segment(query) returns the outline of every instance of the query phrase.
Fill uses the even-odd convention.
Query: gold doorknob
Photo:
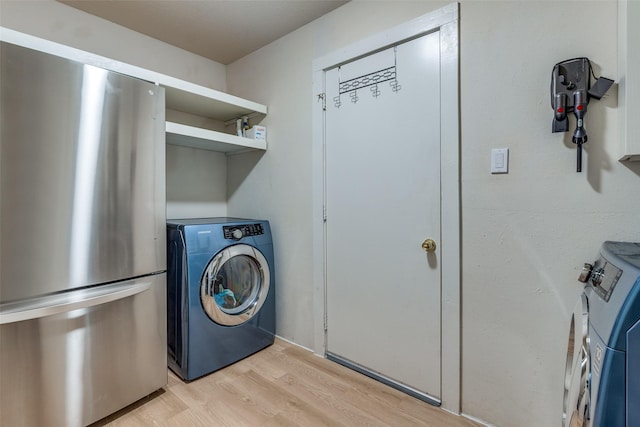
[[[433,252],[435,251],[437,246],[435,241],[432,239],[425,239],[421,246],[422,246],[423,249],[428,252]]]

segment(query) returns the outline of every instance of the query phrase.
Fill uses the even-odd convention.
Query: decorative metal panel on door
[[[383,92],[379,84],[387,82],[392,92],[397,92],[402,89],[398,81],[397,75],[396,56],[396,47],[389,50],[393,52],[393,64],[381,69],[362,75],[344,80],[341,75],[341,67],[338,67],[339,78],[338,83],[339,94],[333,98],[334,106],[339,109],[342,104],[342,95],[347,93],[352,103],[357,103],[360,98],[357,91],[361,89],[368,88],[374,98],[381,96]],[[388,52],[384,53],[388,56]]]

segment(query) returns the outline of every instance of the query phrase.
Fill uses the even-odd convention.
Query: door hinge
[[[328,317],[325,311],[323,322],[324,320],[324,332],[326,333],[328,330]]]
[[[326,206],[323,206],[323,212],[322,214],[323,222],[326,222],[327,220],[327,211]]]
[[[324,93],[320,93],[318,94],[317,95],[317,101],[322,101],[322,107],[323,111],[326,111],[326,94]]]

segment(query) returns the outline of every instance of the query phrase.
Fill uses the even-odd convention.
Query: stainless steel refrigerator
[[[166,244],[165,205],[164,90],[151,83],[3,42],[1,46],[0,165],[0,426],[80,426],[90,424],[164,386],[167,381],[166,344]]]

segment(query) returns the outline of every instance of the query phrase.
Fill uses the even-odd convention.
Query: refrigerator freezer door
[[[0,144],[0,295],[1,302],[15,301],[91,285],[114,282],[166,270],[165,192],[164,89],[147,82],[10,44],[0,42],[1,75]]]
[[[164,386],[167,381],[166,336],[166,275],[162,273],[123,283],[116,293],[119,298],[97,305],[88,304],[83,308],[66,307],[72,310],[29,320],[14,321],[0,325],[0,413],[0,426],[26,426],[72,427],[88,425],[108,415]],[[130,288],[131,294],[123,297],[121,292]]]

